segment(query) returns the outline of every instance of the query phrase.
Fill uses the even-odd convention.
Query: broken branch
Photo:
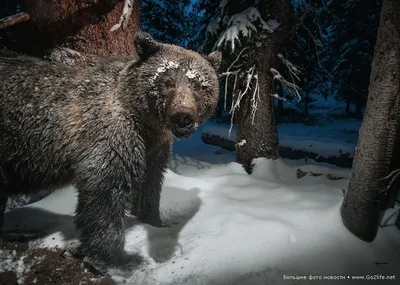
[[[16,24],[22,22],[30,20],[30,15],[24,12],[23,12],[13,15],[0,19],[0,29],[2,29]]]
[[[124,5],[122,12],[122,14],[118,23],[113,26],[110,30],[112,32],[118,30],[122,25],[123,30],[125,30],[126,29],[129,22],[130,17],[133,11],[134,4],[134,0],[125,0]]]

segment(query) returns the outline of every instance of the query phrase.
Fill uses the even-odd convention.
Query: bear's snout
[[[178,138],[186,138],[190,136],[196,129],[197,126],[195,117],[188,111],[190,110],[181,110],[171,115],[170,120],[171,126],[171,130],[174,136]]]

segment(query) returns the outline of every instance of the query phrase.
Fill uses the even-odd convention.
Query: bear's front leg
[[[142,222],[157,227],[164,227],[168,226],[162,220],[160,216],[160,198],[164,179],[164,175],[166,170],[170,152],[170,143],[164,143],[158,150],[148,153],[146,160],[146,172],[145,176],[146,178],[138,192],[135,193],[132,205],[131,213],[137,217]]]
[[[124,227],[124,215],[130,192],[132,185],[141,184],[141,180],[143,176],[141,169],[146,164],[140,162],[128,161],[115,152],[111,151],[109,152],[103,151],[87,155],[81,163],[76,184],[78,191],[78,201],[76,210],[75,223],[80,236],[81,244],[79,248],[79,253],[85,255],[91,260],[103,262],[117,266],[129,264],[136,261],[134,256],[128,255],[124,249],[125,240]]]
[[[164,176],[164,172],[156,168],[152,168],[146,176],[146,180],[140,190],[137,194],[137,198],[133,205],[132,212],[141,222],[157,227],[164,227],[166,226],[163,222],[160,216],[160,199]]]

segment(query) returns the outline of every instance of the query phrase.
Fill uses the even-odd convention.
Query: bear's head
[[[152,116],[149,121],[154,120],[160,126],[168,128],[176,138],[187,138],[205,121],[212,115],[217,105],[219,97],[219,87],[218,72],[221,62],[221,53],[217,51],[205,56],[178,46],[156,42],[150,35],[144,32],[137,32],[135,39],[135,47],[137,51],[138,59],[131,67],[132,82],[136,81],[136,89],[140,91],[139,97],[144,96],[142,104],[146,105],[146,108]]]

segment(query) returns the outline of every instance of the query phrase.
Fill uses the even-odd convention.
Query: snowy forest
[[[400,0],[220,0],[0,0],[0,284],[101,284],[194,285],[397,284],[400,272]]]

